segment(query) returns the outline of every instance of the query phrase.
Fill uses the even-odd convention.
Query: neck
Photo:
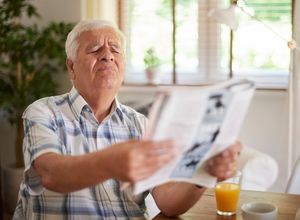
[[[110,90],[105,91],[107,90],[92,94],[81,94],[86,101],[90,106],[92,109],[94,115],[98,122],[102,122],[105,117],[110,113],[111,107],[116,95],[116,92],[111,93],[113,92]]]

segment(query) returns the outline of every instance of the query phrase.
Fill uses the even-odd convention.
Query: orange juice
[[[215,188],[215,193],[217,206],[217,210],[221,212],[228,213],[229,215],[235,213],[237,209],[238,200],[240,191],[240,187],[239,184],[232,183],[228,183],[224,182],[225,183],[218,183]]]

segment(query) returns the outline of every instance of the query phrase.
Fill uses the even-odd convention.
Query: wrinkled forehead
[[[111,28],[107,27],[104,28],[96,29],[95,29],[82,32],[77,39],[79,46],[82,46],[91,43],[97,43],[102,44],[106,41],[110,43],[119,45],[120,47],[124,46],[122,44],[121,38],[116,31]]]

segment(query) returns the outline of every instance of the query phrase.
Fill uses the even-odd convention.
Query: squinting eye
[[[120,51],[115,49],[111,50],[115,53],[120,53]]]
[[[112,45],[111,48],[112,52],[116,53],[120,53],[121,51],[119,47],[120,46],[114,45]]]
[[[86,51],[89,53],[94,53],[98,51],[100,47],[99,46],[95,46],[90,48]]]
[[[98,48],[95,48],[89,51],[90,53],[94,53],[98,51]]]

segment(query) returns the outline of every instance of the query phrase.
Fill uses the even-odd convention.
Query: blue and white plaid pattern
[[[25,135],[23,147],[25,163],[25,177],[20,189],[20,198],[14,215],[14,219],[82,219],[143,219],[147,218],[144,200],[147,193],[140,195],[134,196],[131,190],[120,191],[120,182],[111,179],[95,186],[78,191],[66,194],[61,194],[45,189],[41,184],[41,180],[32,166],[33,161],[39,156],[48,152],[53,152],[65,155],[79,155],[103,149],[113,144],[130,139],[140,139],[145,130],[146,118],[132,109],[115,101],[109,115],[99,124],[95,118],[89,106],[74,87],[69,93],[59,96],[44,98],[35,102],[27,108],[23,115]]]

